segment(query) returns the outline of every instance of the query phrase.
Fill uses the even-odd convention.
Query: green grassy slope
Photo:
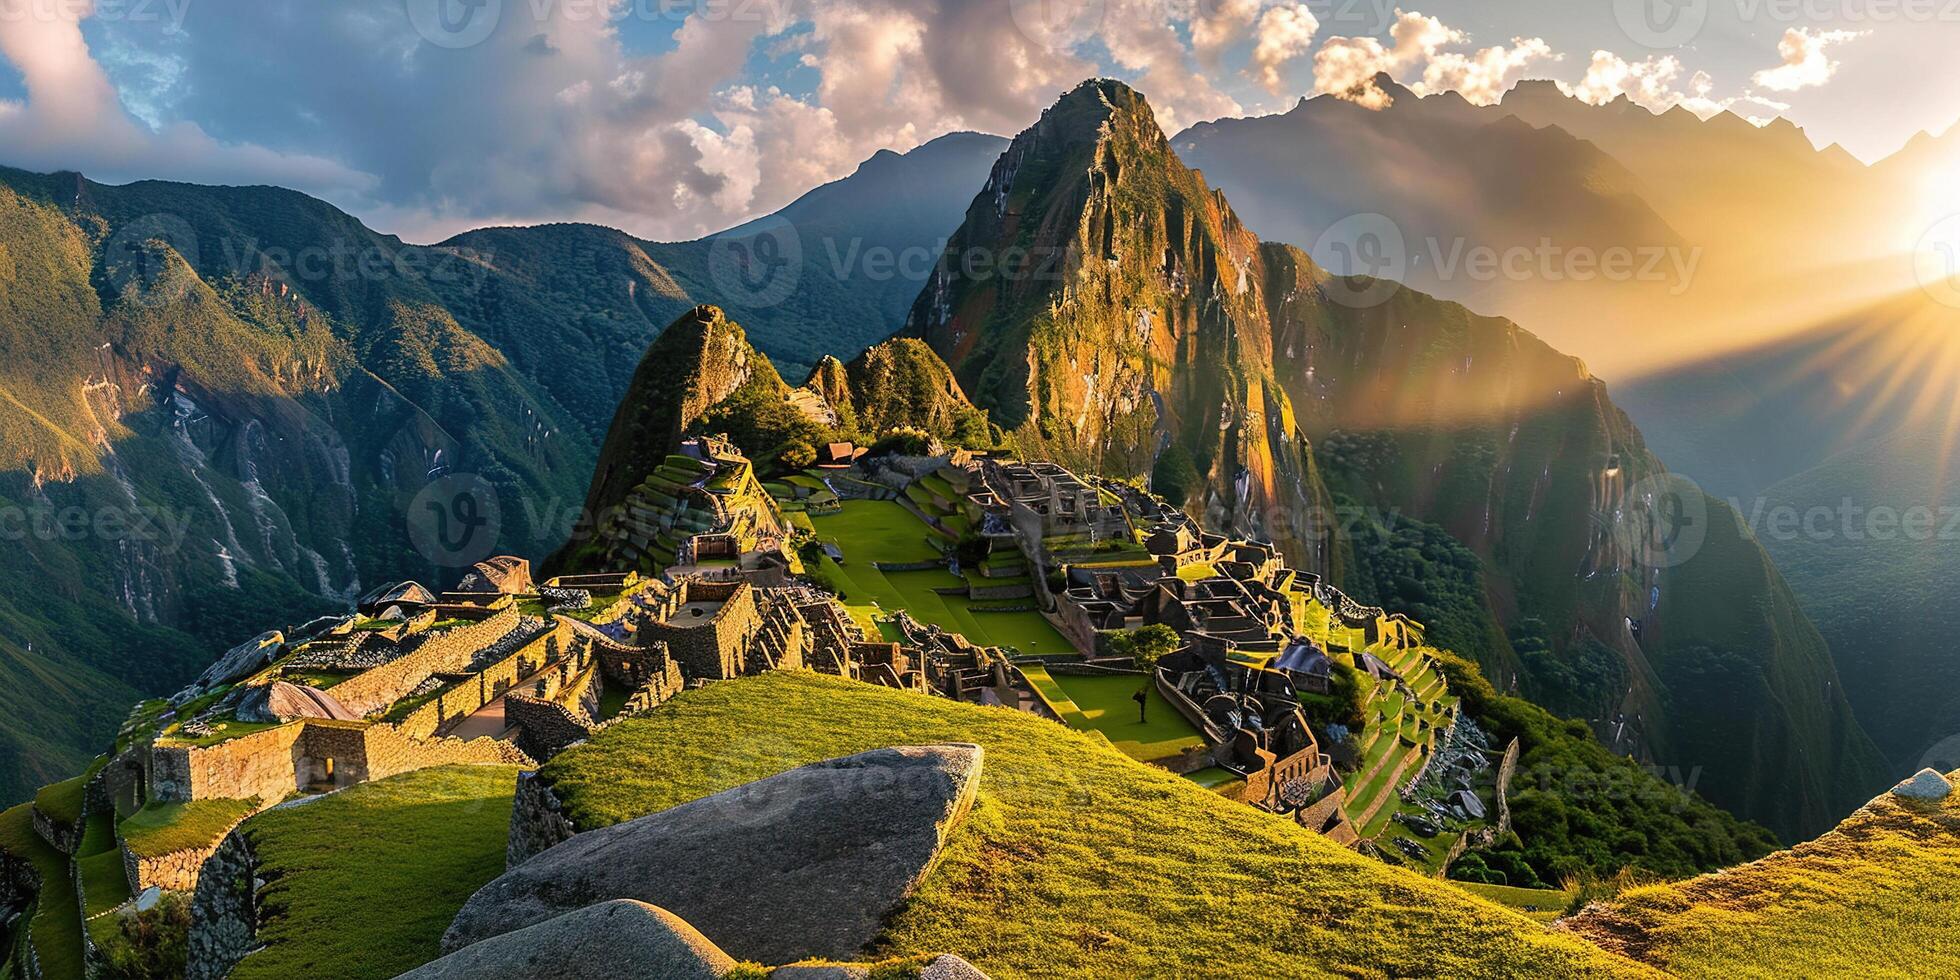
[[[516,769],[468,766],[426,769],[355,787],[300,806],[273,810],[256,816],[241,829],[252,837],[269,880],[266,903],[276,911],[257,936],[267,947],[243,960],[230,975],[238,980],[308,976],[382,980],[440,956],[440,937],[457,911],[475,890],[502,873]]]
[[[1269,976],[1370,975],[1518,976],[1638,975],[1634,967],[1440,883],[1379,865],[1280,819],[1218,797],[1182,779],[1134,762],[1091,738],[1030,715],[954,703],[811,674],[780,672],[695,690],[559,756],[543,769],[581,827],[598,827],[654,812],[808,762],[894,744],[958,741],[979,742],[987,751],[979,804],[919,893],[892,921],[879,948],[890,955],[956,950],[996,978],[1197,975],[1221,969]]]
[[[1960,974],[1960,947],[1951,939],[1960,927],[1960,796],[1935,804],[1885,795],[1871,802],[1824,836],[1746,865],[1676,883],[1632,889],[1567,921],[1572,932],[1689,978],[1879,977],[1928,977]]]

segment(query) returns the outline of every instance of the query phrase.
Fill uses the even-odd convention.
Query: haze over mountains
[[[415,495],[444,474],[479,474],[501,500],[501,549],[541,556],[563,541],[633,368],[660,329],[699,302],[720,304],[793,384],[829,353],[846,358],[907,324],[942,354],[969,395],[1028,446],[1088,468],[1152,477],[1167,452],[1190,460],[1192,506],[1215,507],[1247,534],[1299,535],[1274,517],[1351,502],[1378,516],[1330,540],[1292,542],[1353,593],[1417,606],[1497,677],[1663,761],[1704,768],[1701,792],[1788,835],[1827,825],[1886,775],[1844,699],[1870,689],[1877,657],[1843,609],[1891,609],[1889,585],[1825,573],[1796,582],[1809,618],[1731,510],[1711,500],[1704,559],[1657,571],[1637,562],[1663,461],[1696,476],[1762,441],[1766,417],[1695,428],[1671,411],[1730,393],[1737,364],[1775,374],[1802,349],[1753,348],[1724,368],[1617,399],[1574,357],[1635,366],[1698,360],[1709,325],[1760,313],[1788,328],[1880,295],[1893,272],[1864,267],[1900,188],[1953,140],[1915,142],[1912,159],[1867,170],[1840,153],[1815,151],[1792,129],[1578,103],[1528,85],[1494,108],[1400,92],[1382,113],[1321,97],[1274,118],[1209,122],[1166,141],[1140,98],[1118,84],[1087,85],[1016,142],[963,133],[867,161],[857,174],[717,240],[661,245],[589,225],[483,230],[431,247],[407,245],[294,192],[147,183],[108,188],[74,176],[0,172],[0,326],[6,498],[30,510],[160,508],[189,516],[179,543],[54,538],[9,551],[0,642],[21,674],[69,677],[13,717],[49,716],[43,743],[19,728],[1,790],[14,794],[80,765],[136,691],[161,691],[261,624],[337,603],[389,578],[444,574],[404,541]],[[1387,214],[1410,243],[1434,238],[1509,250],[1539,243],[1705,252],[1690,280],[1472,280],[1418,260],[1372,304],[1340,302],[1377,284],[1331,277],[1304,254],[1347,215]],[[955,248],[1029,246],[1106,260],[1069,283],[934,281],[930,261],[885,271],[863,255],[935,254],[949,235]],[[1885,435],[1883,415],[1871,432],[1781,440],[1774,459],[1708,485],[1747,494],[1793,479]],[[1834,364],[1781,389],[1807,418],[1843,420]],[[790,240],[795,286],[778,297],[738,274]],[[408,274],[346,275],[300,260],[338,244]],[[1697,184],[1696,162],[1719,158],[1768,176],[1755,186]],[[1895,766],[1945,723],[1884,739]],[[1898,640],[1922,677],[1935,633]]]

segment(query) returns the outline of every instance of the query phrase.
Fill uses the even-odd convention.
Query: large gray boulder
[[[457,915],[443,939],[443,949],[452,951],[599,901],[629,897],[673,911],[739,959],[769,964],[853,959],[877,936],[887,915],[907,899],[934,864],[947,837],[971,808],[981,767],[983,750],[973,744],[883,749],[809,765],[649,816],[579,834],[536,855],[480,889]]]
[[[736,961],[681,918],[661,908],[631,900],[614,900],[587,907],[469,946],[402,975],[396,980],[637,980],[654,977],[664,980],[718,980],[736,967]]]
[[[1895,795],[1905,798],[1927,800],[1944,800],[1952,791],[1952,787],[1945,777],[1928,767],[1913,776],[1897,784],[1891,791]]]

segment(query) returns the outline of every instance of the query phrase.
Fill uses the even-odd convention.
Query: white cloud
[[[1199,7],[1203,8],[1191,21],[1190,29],[1194,51],[1202,65],[1213,68],[1218,66],[1225,51],[1248,39],[1265,0],[1214,0]]]
[[[1835,75],[1839,63],[1830,58],[1827,50],[1830,46],[1863,37],[1867,32],[1842,30],[1816,31],[1801,27],[1787,29],[1777,45],[1782,63],[1776,67],[1759,71],[1751,77],[1754,84],[1775,91],[1785,92],[1824,85]]]
[[[1320,26],[1317,19],[1304,3],[1267,9],[1258,21],[1258,38],[1252,54],[1252,60],[1259,83],[1274,96],[1285,94],[1289,87],[1284,74],[1286,66],[1310,50],[1312,41]]]
[[[1594,51],[1586,73],[1578,83],[1560,85],[1568,95],[1590,104],[1602,105],[1623,97],[1654,112],[1661,112],[1679,106],[1705,119],[1724,111],[1734,111],[1749,121],[1761,126],[1790,106],[1749,91],[1737,96],[1716,99],[1714,79],[1705,71],[1688,72],[1674,56],[1654,56],[1631,62],[1610,51]]]
[[[1411,87],[1419,96],[1454,90],[1474,104],[1489,105],[1497,102],[1526,72],[1539,65],[1563,60],[1542,38],[1513,38],[1510,46],[1490,46],[1471,53],[1437,52],[1424,68],[1421,79]]]
[[[0,145],[12,165],[44,170],[81,169],[97,173],[249,183],[281,183],[326,192],[359,192],[376,183],[372,177],[318,156],[281,152],[248,143],[222,143],[191,122],[173,122],[154,127],[131,116],[85,40],[80,23],[91,11],[78,4],[52,4],[35,16],[10,18],[0,31],[0,55],[19,72],[27,94],[26,100],[0,103]]]
[[[1373,37],[1330,37],[1315,55],[1314,67],[1315,91],[1350,100],[1372,109],[1385,108],[1391,101],[1390,96],[1376,85],[1374,79],[1379,74],[1395,75],[1416,65],[1429,62],[1444,45],[1461,43],[1467,39],[1466,35],[1445,25],[1437,18],[1397,9],[1388,45]]]

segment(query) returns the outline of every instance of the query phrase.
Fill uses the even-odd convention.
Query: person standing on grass
[[[1133,696],[1133,700],[1138,704],[1139,710],[1139,724],[1147,724],[1147,687],[1139,688]]]

